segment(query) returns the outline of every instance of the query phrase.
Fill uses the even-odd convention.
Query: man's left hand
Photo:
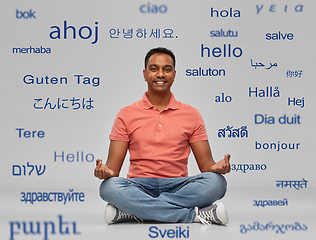
[[[226,154],[223,159],[219,161],[211,167],[212,171],[213,172],[221,174],[225,174],[230,172],[231,170],[230,161],[229,163],[230,159],[230,155],[228,154]]]

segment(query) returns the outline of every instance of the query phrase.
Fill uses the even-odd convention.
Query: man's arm
[[[230,155],[228,154],[225,155],[224,158],[216,163],[213,158],[212,155],[208,140],[204,140],[206,141],[194,142],[196,143],[190,143],[190,146],[197,162],[199,168],[202,173],[205,172],[213,172],[223,174],[229,173],[231,169],[229,161],[230,159]]]
[[[107,161],[105,165],[102,164],[102,160],[100,159],[99,158],[96,162],[96,167],[94,173],[94,175],[100,179],[107,179],[111,177],[118,177],[123,163],[126,155],[129,144],[129,142],[119,141],[113,141],[113,139],[110,143]]]

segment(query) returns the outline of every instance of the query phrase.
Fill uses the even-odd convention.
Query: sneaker
[[[128,222],[136,221],[140,224],[143,220],[139,218],[134,215],[124,212],[120,210],[113,205],[112,204],[108,204],[105,209],[105,211],[104,218],[107,223],[112,224],[110,223]]]
[[[200,222],[206,225],[215,224],[221,224],[223,225],[228,223],[228,218],[224,204],[221,202],[217,202],[219,203],[213,203],[213,204],[203,208],[198,209],[196,206],[196,209],[197,215]]]

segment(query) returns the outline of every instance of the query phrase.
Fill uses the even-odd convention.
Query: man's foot
[[[210,225],[211,223],[216,224],[227,224],[228,222],[228,218],[224,204],[221,202],[216,202],[218,203],[213,203],[213,204],[203,208],[198,209],[196,206],[195,210],[197,214],[197,218],[201,221],[200,222],[206,225]]]
[[[111,204],[107,204],[106,208],[105,209],[105,213],[104,217],[106,222],[110,224],[112,223],[127,222],[131,222],[136,221],[140,224],[143,220],[139,218],[134,215],[124,212],[120,210]]]

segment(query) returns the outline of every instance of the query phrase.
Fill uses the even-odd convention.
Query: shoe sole
[[[218,206],[217,207],[216,213],[218,218],[219,218],[223,225],[227,224],[228,222],[228,218],[225,206],[224,205],[222,202],[217,202],[219,203],[214,203]]]

